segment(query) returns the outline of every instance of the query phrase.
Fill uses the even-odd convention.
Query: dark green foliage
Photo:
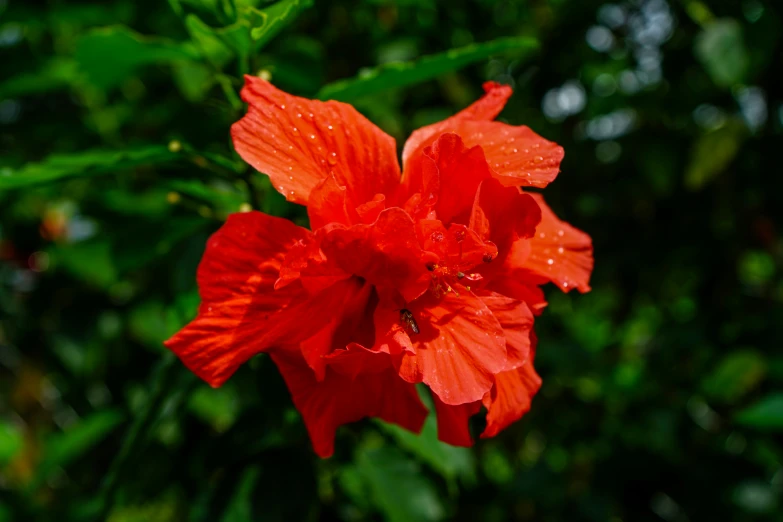
[[[549,0],[375,0],[369,1],[153,0],[62,1],[0,0],[0,521],[183,521],[318,520],[647,522],[780,520],[783,507],[783,191],[778,180],[783,129],[781,4],[770,0]],[[566,147],[561,177],[545,192],[555,211],[594,238],[596,259],[592,293],[563,295],[547,288],[550,305],[537,322],[537,366],[545,382],[528,416],[499,436],[467,450],[438,443],[433,418],[419,437],[373,420],[340,429],[334,458],[317,460],[282,380],[268,357],[256,357],[219,390],[211,390],[188,372],[160,344],[196,313],[195,271],[207,238],[231,212],[253,207],[306,224],[305,213],[273,191],[268,180],[245,166],[232,150],[228,129],[245,111],[238,94],[244,73],[269,75],[279,87],[298,95],[349,100],[402,144],[412,129],[450,115],[480,96],[483,80],[513,83],[516,91],[501,119],[528,126]]]

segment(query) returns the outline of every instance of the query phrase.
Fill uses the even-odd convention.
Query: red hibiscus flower
[[[525,193],[520,187],[544,187],[558,175],[563,149],[524,128],[493,121],[512,92],[509,87],[487,82],[483,98],[451,118],[415,131],[403,148],[401,174],[394,140],[345,103],[312,101],[289,95],[258,78],[248,76],[241,96],[249,105],[248,114],[231,128],[236,150],[250,165],[269,176],[276,189],[291,201],[307,206],[311,230],[259,212],[236,213],[210,239],[197,274],[202,302],[197,318],[165,343],[191,370],[212,386],[220,386],[241,364],[260,352],[269,353],[281,372],[320,457],[332,455],[336,428],[365,417],[377,417],[418,433],[427,414],[415,387],[422,382],[432,391],[440,439],[455,445],[471,445],[467,419],[483,406],[487,409],[484,437],[492,437],[526,412],[541,382],[533,367],[534,346],[533,319],[546,304],[539,285],[552,281],[562,289],[586,291],[593,263],[590,237],[558,219],[538,195]]]

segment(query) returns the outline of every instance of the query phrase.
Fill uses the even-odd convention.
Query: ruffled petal
[[[283,219],[268,216],[259,212],[232,214],[226,223],[209,240],[197,276],[202,302],[197,317],[165,343],[183,362],[192,371],[212,386],[219,386],[243,363],[254,355],[280,343],[298,342],[312,335],[328,323],[330,311],[340,304],[350,289],[349,283],[334,285],[327,291],[311,297],[298,282],[278,291],[274,287],[286,250],[298,241],[307,238],[309,232]],[[301,316],[312,317],[302,325]]]
[[[545,139],[534,132],[528,126],[514,126],[499,122],[479,121],[460,122],[450,131],[460,135],[467,146],[481,145],[489,164],[498,180],[505,186],[529,186],[543,188],[555,179],[560,170],[560,164],[564,156],[564,149],[555,143]]]
[[[324,102],[295,97],[277,89],[268,82],[256,77],[246,76],[241,96],[249,105],[247,115],[232,126],[231,132],[235,147],[240,156],[256,169],[270,176],[274,187],[290,201],[308,206],[312,190],[332,172],[339,186],[347,187],[349,200],[353,208],[372,199],[377,194],[391,194],[399,184],[400,172],[397,161],[395,141],[359,113],[350,105],[334,101]]]
[[[511,87],[494,82],[486,82],[483,86],[485,93],[480,99],[448,119],[416,130],[411,135],[404,145],[403,154],[403,162],[408,169],[408,160],[419,153],[438,136],[459,121],[491,121],[501,112],[512,93]]]
[[[430,278],[426,266],[433,256],[423,251],[417,240],[414,223],[410,216],[402,209],[394,207],[382,211],[374,223],[367,225],[362,224],[346,228],[335,228],[326,233],[320,246],[327,258],[337,263],[344,271],[364,278],[375,286],[395,288],[408,300],[414,299],[428,289]]]
[[[420,162],[415,163],[421,168],[421,175],[408,175],[407,170],[401,187],[407,197],[419,192],[435,210],[439,220],[446,224],[456,222],[467,224],[475,195],[480,183],[492,175],[481,147],[475,146],[469,150],[458,135],[451,133],[441,134],[430,146],[424,149]],[[437,183],[432,179],[437,175]]]
[[[271,357],[278,367],[290,391],[294,404],[301,414],[311,439],[315,451],[321,458],[333,455],[335,434],[338,427],[368,417],[377,417],[416,433],[420,432],[428,412],[419,397],[415,386],[404,381],[397,376],[390,363],[388,354],[373,352],[357,345],[349,345],[347,349],[330,357],[331,362],[322,381],[318,381],[297,350],[278,350],[271,353]]]
[[[529,242],[529,254],[520,266],[542,282],[550,281],[566,292],[574,288],[582,292],[590,291],[589,281],[594,262],[591,236],[558,219],[539,194],[531,195],[541,208],[542,218],[534,236]]]
[[[508,357],[505,369],[510,370],[524,365],[529,359],[531,350],[530,335],[534,321],[533,313],[524,302],[495,293],[479,296],[501,325],[505,337]]]
[[[492,387],[494,375],[504,370],[507,362],[506,343],[501,325],[481,299],[469,292],[461,292],[459,296],[451,292],[439,299],[429,293],[409,304],[408,308],[416,321],[420,332],[409,335],[416,353],[403,352],[395,361],[401,376],[408,382],[425,382],[445,404],[456,405],[480,400]]]
[[[468,148],[478,145],[482,147],[485,156],[496,176],[505,186],[525,186],[544,187],[557,176],[564,153],[563,149],[555,143],[542,138],[526,126],[513,126],[499,122],[492,121],[502,109],[511,93],[510,87],[495,84],[485,84],[486,95],[465,110],[441,122],[419,129],[413,133],[406,143],[403,150],[403,162],[406,179],[409,171],[416,171],[416,166],[426,147],[430,145],[443,133],[454,133],[460,136]]]
[[[483,403],[487,410],[487,425],[480,438],[488,438],[494,436],[514,422],[521,418],[530,408],[532,399],[539,389],[542,382],[540,378],[533,367],[532,357],[528,362],[519,368],[501,373],[496,376],[495,384],[490,393],[483,399]]]
[[[312,230],[316,230],[330,223],[338,223],[348,226],[353,223],[350,206],[347,202],[348,192],[346,188],[338,183],[334,175],[330,173],[313,188],[308,203],[308,216]]]
[[[474,441],[470,433],[469,424],[469,418],[479,412],[481,406],[481,402],[476,402],[458,405],[449,405],[442,402],[436,394],[433,394],[433,400],[436,412],[438,435],[438,439],[444,442],[455,446],[468,447],[472,446]]]

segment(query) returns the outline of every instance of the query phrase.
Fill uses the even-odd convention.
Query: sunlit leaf
[[[180,158],[178,154],[170,151],[167,147],[155,145],[149,145],[120,151],[94,150],[70,154],[58,154],[50,156],[40,163],[30,163],[16,170],[6,167],[0,167],[0,190],[14,188],[30,186],[76,176],[91,176],[115,172],[143,165],[151,165],[172,162]]]
[[[537,39],[523,37],[502,38],[479,44],[473,44],[438,54],[425,56],[415,61],[385,64],[361,73],[357,77],[336,82],[325,86],[317,93],[320,99],[350,100],[389,89],[402,87],[422,82],[459,69],[468,65],[488,58],[494,55],[513,51],[522,59],[530,57],[538,47]]]

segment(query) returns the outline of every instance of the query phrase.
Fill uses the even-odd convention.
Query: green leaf
[[[716,400],[726,403],[735,402],[758,385],[764,377],[766,372],[766,362],[762,355],[752,350],[742,350],[727,355],[707,377],[703,380],[702,385],[706,394]]]
[[[695,55],[702,63],[713,82],[720,87],[730,87],[737,84],[743,83],[746,79],[749,63],[749,55],[743,41],[741,25],[735,20],[730,18],[713,21],[707,25],[695,40]]]
[[[13,424],[9,422],[0,420],[0,467],[4,466],[16,457],[16,456],[22,448],[24,443],[23,435],[19,429]]]
[[[111,245],[108,241],[98,239],[69,244],[57,245],[52,247],[48,250],[53,268],[63,268],[79,279],[100,288],[107,288],[118,281],[118,272],[113,260]]]
[[[228,63],[236,53],[246,70],[248,65],[247,61],[252,54],[260,49],[277,34],[303,10],[312,5],[312,0],[282,0],[262,10],[248,5],[238,8],[237,22],[221,28],[213,28],[207,25],[195,14],[188,15],[186,19],[186,27],[203,55],[216,67],[220,69]]]
[[[78,65],[76,60],[56,58],[45,63],[41,69],[35,72],[20,74],[0,83],[0,99],[10,98],[28,95],[40,94],[69,87],[76,79],[78,75]]]
[[[221,522],[248,522],[254,520],[252,507],[253,503],[253,494],[260,475],[260,469],[257,467],[251,467],[244,472],[235,492],[224,513]]]
[[[229,26],[217,29],[211,27],[206,24],[195,14],[190,14],[186,17],[185,24],[200,53],[214,66],[219,69],[226,65],[234,56],[237,51],[241,55],[246,55],[249,51],[249,28],[243,20]]]
[[[445,519],[445,510],[433,484],[427,479],[416,462],[408,458],[398,449],[391,447],[358,449],[355,466],[346,468],[346,478],[342,483],[353,486],[347,488],[347,493],[363,494],[365,488],[369,496],[369,503],[383,513],[389,522],[401,522],[436,521]],[[356,503],[362,503],[358,498]]]
[[[736,416],[736,421],[741,424],[759,429],[773,431],[783,431],[783,393],[774,393],[768,395],[752,405],[739,412]]]
[[[203,182],[195,180],[170,180],[164,185],[169,189],[201,201],[210,205],[217,213],[220,217],[224,217],[230,213],[240,211],[241,205],[247,202],[247,198],[246,193],[229,184],[224,182],[207,184]]]
[[[313,0],[282,0],[260,11],[261,16],[257,24],[255,24],[251,32],[251,36],[255,42],[255,49],[259,49],[262,47],[282,30],[286,25],[290,23],[305,9],[313,5]]]
[[[32,487],[39,485],[55,468],[66,467],[78,459],[101,441],[124,420],[124,416],[119,410],[103,410],[83,418],[80,422],[61,433],[51,435],[45,444],[43,457],[31,482]]]
[[[190,43],[180,43],[161,38],[143,36],[123,26],[118,25],[93,30],[80,38],[76,45],[75,56],[90,82],[99,88],[106,89],[116,86],[142,66],[151,64],[170,63],[183,60],[199,60],[199,55]]]
[[[148,145],[120,151],[93,150],[71,154],[59,154],[50,156],[40,163],[30,163],[17,170],[6,167],[0,169],[0,190],[30,186],[76,176],[90,176],[114,172],[142,165],[160,164],[174,161],[182,157],[177,153],[171,152],[167,147],[156,145]]]
[[[478,44],[473,44],[438,54],[425,56],[415,61],[384,64],[374,69],[360,73],[357,77],[340,81],[324,86],[318,93],[319,99],[332,99],[345,101],[372,94],[392,88],[402,87],[426,81],[504,52],[513,51],[520,54],[520,58],[528,58],[538,47],[537,39],[522,37],[509,37]]]
[[[417,435],[396,425],[378,421],[382,428],[394,438],[399,446],[413,454],[421,461],[425,463],[449,481],[459,477],[468,481],[473,481],[475,464],[472,453],[469,449],[452,446],[437,440],[437,422],[434,412],[427,419],[420,434]]]
[[[740,121],[736,119],[731,119],[724,126],[703,135],[695,142],[685,174],[685,186],[692,190],[697,190],[702,188],[724,171],[735,158],[748,134],[746,126]]]
[[[191,396],[188,406],[189,410],[197,417],[211,425],[218,432],[223,432],[230,428],[239,414],[239,398],[236,390],[230,382],[218,388],[203,386],[196,389]]]

